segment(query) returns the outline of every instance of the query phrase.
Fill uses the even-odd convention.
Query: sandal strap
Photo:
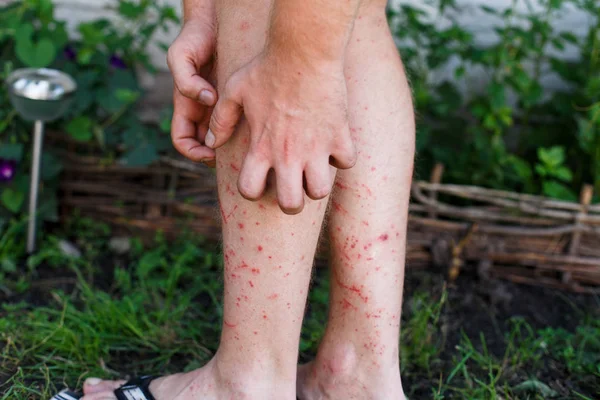
[[[50,400],[78,400],[82,398],[84,396],[80,393],[79,393],[67,390],[64,390],[59,393],[53,396]]]
[[[132,379],[119,388],[114,391],[115,394],[118,400],[156,400],[149,390],[149,386],[151,382],[155,379],[159,378],[159,376],[143,376],[136,378]]]

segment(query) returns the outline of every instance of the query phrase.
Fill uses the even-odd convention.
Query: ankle
[[[282,374],[281,370],[277,370],[276,363],[271,360],[257,359],[243,359],[236,361],[221,355],[218,351],[211,363],[216,381],[219,386],[225,388],[234,398],[253,399],[295,399],[295,392],[296,378],[295,371],[290,377],[290,374]]]
[[[318,381],[322,389],[334,389],[338,386],[350,384],[369,394],[369,398],[391,398],[380,395],[383,393],[402,393],[402,387],[400,377],[399,359],[395,351],[396,357],[390,357],[390,354],[382,355],[373,355],[351,342],[324,342],[321,346],[311,372],[309,379]]]

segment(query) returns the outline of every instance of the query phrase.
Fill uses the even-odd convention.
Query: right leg
[[[314,255],[327,201],[311,201],[306,198],[303,212],[295,216],[285,215],[279,208],[273,190],[268,190],[260,202],[251,202],[242,198],[237,189],[237,181],[242,160],[248,149],[249,132],[243,121],[228,143],[217,151],[217,175],[222,223],[225,264],[224,319],[220,346],[215,356],[207,366],[189,373],[169,376],[152,382],[150,389],[157,400],[228,399],[291,400],[296,398],[296,381],[299,338]],[[230,74],[254,58],[263,48],[268,24],[270,0],[218,0],[217,8],[219,22],[217,79],[220,92]],[[86,384],[86,400],[114,400],[112,390],[123,382],[105,381],[96,385],[97,390]]]

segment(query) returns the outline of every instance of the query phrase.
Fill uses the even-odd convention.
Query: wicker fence
[[[462,268],[475,266],[479,274],[528,284],[541,285],[581,292],[600,292],[600,205],[590,205],[593,190],[587,186],[582,190],[581,203],[558,201],[541,197],[467,186],[440,184],[443,168],[439,165],[433,172],[431,182],[415,182],[412,188],[407,255],[408,268],[435,266],[447,269],[450,278],[456,277]],[[206,167],[166,156],[150,167],[134,168],[115,165],[101,166],[97,158],[77,156],[71,151],[62,155],[66,165],[62,186],[62,204],[64,215],[76,208],[84,215],[94,217],[137,234],[161,229],[168,235],[178,234],[184,226],[212,240],[219,240],[220,233],[214,172]]]

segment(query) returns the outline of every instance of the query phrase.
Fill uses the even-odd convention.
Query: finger
[[[176,90],[174,92],[174,112],[171,124],[171,134],[174,147],[185,157],[196,162],[214,158],[215,154],[213,150],[203,145],[203,138],[201,134],[202,121],[206,118],[206,114],[209,109],[185,97]]]
[[[226,143],[233,133],[242,113],[242,103],[241,88],[239,82],[242,82],[234,75],[228,81],[222,94],[213,111],[209,125],[209,130],[206,137],[205,142],[208,147],[215,149]]]
[[[303,173],[302,168],[298,165],[283,165],[276,168],[276,179],[277,197],[279,205],[282,211],[290,216],[301,212],[304,206],[304,192],[302,183],[303,181]]]
[[[332,183],[333,185],[331,168],[328,162],[327,158],[316,158],[316,159],[308,163],[305,168],[304,173],[306,184],[306,193],[308,197],[314,200],[319,200],[328,196],[331,191]]]
[[[251,150],[246,156],[243,163],[238,180],[238,190],[242,197],[254,201],[259,200],[262,196],[265,190],[267,182],[267,176],[271,166],[267,160],[259,156]]]
[[[167,57],[167,63],[172,73],[177,90],[184,96],[193,100],[198,101],[207,106],[213,106],[217,99],[217,94],[213,86],[199,75],[201,65],[197,65],[194,59],[184,51],[180,49],[177,45],[173,45],[169,49]]]
[[[356,148],[350,134],[349,127],[346,125],[336,138],[338,138],[335,143],[335,147],[331,154],[330,161],[331,165],[339,169],[347,169],[351,168],[356,164],[357,158]]]

